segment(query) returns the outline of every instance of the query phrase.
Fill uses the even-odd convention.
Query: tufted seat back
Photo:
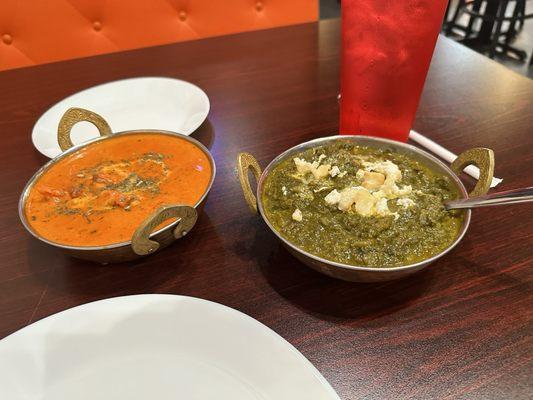
[[[318,0],[0,0],[0,70],[15,68],[68,59],[219,35],[313,21],[318,18]]]

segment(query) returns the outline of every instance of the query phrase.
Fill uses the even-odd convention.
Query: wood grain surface
[[[252,152],[264,166],[281,151],[306,140],[336,133],[338,126],[338,67],[340,22],[329,21],[208,39],[51,64],[0,73],[0,125],[2,154],[0,161],[0,338],[53,313],[87,302],[115,296],[142,293],[170,293],[194,296],[218,302],[245,312],[278,332],[312,361],[343,399],[524,399],[533,397],[533,311],[532,281],[533,247],[532,204],[474,210],[470,231],[459,247],[425,271],[400,281],[377,284],[346,283],[325,277],[305,267],[286,252],[260,219],[251,214],[243,198],[234,166],[238,151]],[[16,204],[26,182],[46,160],[33,148],[30,135],[33,124],[48,107],[74,92],[106,81],[137,76],[168,76],[188,80],[205,89],[211,101],[211,113],[195,136],[210,148],[217,163],[218,175],[200,221],[188,237],[158,254],[133,263],[103,266],[70,258],[30,237],[19,221]],[[504,179],[498,190],[533,185],[533,82],[445,38],[439,39],[414,128],[456,152],[481,145],[495,150],[497,175]]]

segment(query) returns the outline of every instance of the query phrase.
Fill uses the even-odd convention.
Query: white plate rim
[[[183,295],[171,294],[136,294],[132,295],[117,296],[93,301],[69,308],[50,315],[23,327],[0,340],[0,349],[5,346],[8,346],[11,340],[25,334],[26,331],[37,329],[41,325],[50,324],[72,313],[78,313],[92,307],[105,306],[116,301],[133,301],[137,298],[145,298],[149,297],[163,299],[167,300],[172,299],[196,302],[197,303],[206,303],[211,307],[217,308],[223,311],[235,314],[242,318],[259,325],[268,335],[284,344],[288,350],[297,357],[303,367],[307,368],[318,381],[332,399],[336,399],[341,400],[337,393],[316,367],[294,346],[271,328],[254,318],[241,311],[217,302],[196,297]]]
[[[105,82],[86,88],[71,94],[61,99],[49,107],[41,114],[32,127],[31,138],[34,148],[40,153],[46,157],[51,159],[55,158],[45,152],[36,142],[37,131],[39,126],[42,122],[53,109],[60,106],[62,102],[66,102],[76,96],[82,95],[87,92],[100,88],[104,86],[109,86],[118,83],[130,81],[149,79],[154,79],[172,81],[176,83],[184,84],[193,88],[200,96],[204,98],[206,106],[205,113],[199,124],[188,132],[179,132],[182,134],[188,136],[198,129],[208,116],[211,107],[209,98],[204,90],[195,84],[188,81],[176,78],[163,76],[138,76]],[[151,127],[138,127],[135,129],[148,129]],[[170,132],[175,130],[169,129]]]

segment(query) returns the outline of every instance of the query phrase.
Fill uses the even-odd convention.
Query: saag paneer
[[[375,267],[391,267],[411,264],[428,258],[439,253],[451,244],[457,236],[463,220],[463,212],[444,210],[443,201],[458,197],[458,192],[447,177],[436,173],[417,161],[394,151],[358,146],[351,142],[340,141],[312,148],[284,160],[271,171],[266,179],[262,197],[266,217],[278,232],[289,241],[303,250],[326,259],[351,265]]]

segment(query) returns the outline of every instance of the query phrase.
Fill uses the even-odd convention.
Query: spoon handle
[[[499,192],[482,196],[465,199],[452,200],[444,203],[444,206],[448,209],[454,209],[471,208],[507,204],[528,202],[533,201],[533,187],[528,187],[512,190]]]

